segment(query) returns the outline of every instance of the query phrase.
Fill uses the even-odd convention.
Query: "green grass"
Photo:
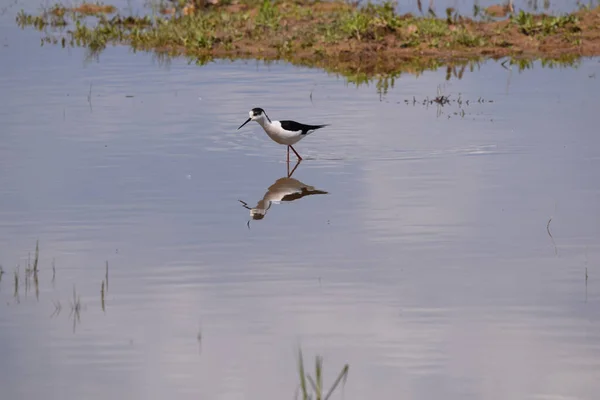
[[[322,11],[314,11],[306,5],[295,4],[291,7],[286,3],[263,0],[257,8],[256,16],[252,18],[249,12],[228,13],[217,8],[185,16],[167,17],[156,16],[124,17],[117,13],[112,19],[101,13],[93,15],[97,18],[96,24],[86,24],[80,14],[57,4],[40,15],[36,16],[20,12],[16,21],[21,27],[32,26],[40,30],[49,27],[64,27],[71,21],[74,26],[62,38],[61,43],[72,45],[84,45],[95,51],[111,43],[128,43],[136,48],[182,47],[189,50],[211,49],[218,45],[238,42],[244,39],[271,39],[264,45],[276,47],[287,40],[290,44],[290,49],[313,47],[317,42],[325,45],[338,44],[350,39],[361,41],[378,41],[388,35],[398,35],[416,43],[426,43],[432,39],[443,37],[453,44],[465,43],[463,35],[455,35],[450,27],[453,21],[433,18],[405,18],[395,13],[394,3],[386,2],[380,5],[369,4],[362,8],[353,8],[340,3],[339,10],[330,14]],[[282,23],[284,13],[280,8],[285,8],[286,23],[293,26],[297,34],[290,35]],[[476,32],[471,32],[472,43],[478,43]]]
[[[520,31],[527,36],[544,35],[550,35],[555,33],[561,29],[565,29],[570,32],[580,32],[579,19],[574,15],[552,16],[544,15],[540,16],[536,16],[530,13],[527,13],[521,10],[520,12],[512,17],[511,22],[517,25]]]
[[[121,11],[92,13],[93,7],[87,9],[87,14],[57,3],[36,16],[22,12],[16,17],[20,27],[33,27],[43,32],[42,44],[53,44],[65,47],[86,47],[89,57],[97,57],[107,47],[113,45],[127,45],[135,51],[150,51],[161,57],[183,56],[200,65],[217,58],[226,59],[252,58],[266,61],[285,60],[297,65],[322,68],[330,72],[343,75],[351,82],[365,82],[375,78],[396,77],[405,72],[417,73],[444,65],[456,65],[466,59],[476,62],[489,57],[523,57],[530,60],[545,58],[544,52],[551,52],[553,58],[582,54],[586,44],[582,37],[583,30],[600,29],[589,17],[585,25],[577,15],[543,16],[520,12],[507,21],[476,21],[465,18],[448,9],[445,17],[400,15],[392,2],[357,6],[344,1],[300,0],[242,0],[234,5],[226,1],[189,14],[183,12],[185,1],[152,5],[152,12],[147,15],[127,15]],[[540,46],[540,41],[556,37],[555,46]],[[166,15],[160,14],[165,5],[175,8]],[[113,10],[99,3],[98,7]],[[597,11],[589,10],[590,16]]]
[[[273,30],[277,29],[279,25],[280,17],[278,9],[275,6],[272,0],[263,0],[263,1],[260,7],[256,21],[257,26],[262,27]]]
[[[298,370],[300,383],[299,384],[299,391],[302,400],[328,400],[340,384],[345,385],[349,370],[349,365],[345,363],[345,365],[327,391],[323,381],[323,362],[322,357],[318,356],[315,359],[315,367],[314,378],[305,371],[302,351],[299,350]]]
[[[460,30],[455,32],[454,37],[454,41],[458,44],[467,47],[482,47],[486,45],[486,40],[480,36],[464,30]]]

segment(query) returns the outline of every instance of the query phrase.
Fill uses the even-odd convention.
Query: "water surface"
[[[477,399],[594,399],[600,388],[600,186],[600,143],[596,125],[600,64],[595,58],[573,69],[506,70],[497,62],[484,63],[459,79],[445,80],[445,68],[416,77],[404,74],[387,94],[379,94],[374,85],[356,87],[318,70],[252,62],[215,62],[201,68],[176,59],[166,64],[123,48],[108,48],[97,61],[86,62],[84,50],[39,46],[39,33],[15,28],[9,17],[1,17],[0,28],[0,166],[0,262],[4,271],[0,285],[0,386],[3,399],[103,399],[109,397],[135,399],[271,399],[292,397],[297,384],[295,351],[300,344],[308,359],[323,354],[328,383],[345,363],[351,364],[344,398]],[[251,107],[263,107],[271,118],[332,125],[294,146],[305,158],[291,177],[327,193],[271,205],[264,219],[253,221],[239,199],[254,207],[276,181],[287,176],[284,147],[272,143],[254,122],[237,131]],[[469,105],[426,106],[412,101],[435,97],[438,92],[468,101]],[[40,247],[37,297],[34,281],[24,280],[29,256],[32,260],[37,239]],[[74,289],[81,302],[78,319],[71,314]],[[108,261],[109,273],[103,308],[100,294]],[[21,277],[15,293],[14,271]]]

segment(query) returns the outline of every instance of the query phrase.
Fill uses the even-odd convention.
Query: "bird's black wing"
[[[328,125],[308,125],[288,120],[280,121],[282,128],[289,131],[296,132],[301,131],[301,134],[307,134],[308,131],[315,130],[323,127]]]

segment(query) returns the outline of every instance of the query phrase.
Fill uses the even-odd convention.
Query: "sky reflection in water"
[[[155,64],[149,56],[114,47],[102,54],[99,63],[82,64],[83,52],[39,46],[37,33],[16,30],[4,21],[0,33],[9,46],[0,48],[0,204],[0,262],[5,272],[0,283],[0,386],[7,399],[42,397],[49,399],[279,398],[293,395],[297,383],[295,349],[301,343],[308,359],[322,353],[328,383],[345,363],[351,364],[345,398],[543,399],[548,398],[591,399],[600,389],[599,288],[600,147],[594,119],[598,96],[598,60],[587,60],[577,69],[540,69],[510,73],[494,62],[445,83],[445,70],[400,78],[390,92],[380,98],[374,86],[355,87],[321,71],[249,62],[217,63],[200,68],[175,59],[168,67]],[[250,108],[263,106],[271,118],[332,124],[295,147],[305,158],[291,178],[327,193],[273,204],[264,218],[246,225],[251,215],[239,200],[253,207],[279,182],[286,183],[285,147],[272,143],[256,123],[236,132]],[[440,110],[411,102],[436,95],[438,87],[453,98],[471,99],[463,117],[455,103]],[[38,238],[40,245],[39,300],[31,287],[26,294],[24,272]],[[73,289],[81,298],[80,320],[73,330]],[[109,282],[103,311],[100,293],[108,260]],[[14,272],[19,263],[19,300],[14,295]],[[57,272],[52,282],[52,260]]]

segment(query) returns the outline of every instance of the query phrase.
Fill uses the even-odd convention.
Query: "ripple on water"
[[[597,277],[598,241],[598,162],[594,114],[574,101],[558,105],[544,97],[549,89],[568,99],[594,96],[585,71],[525,70],[516,95],[492,77],[502,69],[492,62],[453,84],[453,90],[471,95],[503,93],[492,105],[473,105],[473,118],[436,117],[435,109],[380,102],[374,87],[354,88],[318,71],[279,65],[267,68],[241,63],[213,64],[200,68],[176,60],[169,69],[157,69],[146,56],[111,47],[99,62],[81,66],[80,53],[61,54],[31,68],[17,68],[15,79],[1,81],[4,122],[0,144],[0,259],[6,272],[0,283],[0,386],[8,398],[85,399],[124,398],[278,398],[292,394],[297,383],[295,345],[301,344],[312,368],[314,354],[323,354],[327,374],[350,363],[346,398],[406,398],[457,399],[558,397],[591,398],[597,391],[600,354]],[[285,147],[272,143],[257,124],[237,132],[250,106],[262,105],[273,118],[333,123],[296,146],[306,160],[293,176],[331,193],[272,206],[266,218],[246,226],[249,211],[236,201],[248,195],[255,203],[284,172]],[[41,249],[39,300],[21,286],[20,303],[13,298],[13,268],[20,262],[22,272],[39,237]],[[443,70],[414,77],[402,76],[388,96],[431,95],[445,78]],[[74,330],[70,307],[74,285],[84,304]],[[110,282],[102,309],[100,293],[107,260],[110,266]],[[94,80],[93,112],[89,110],[85,95]],[[557,254],[545,230],[550,214]],[[62,313],[52,317],[54,301],[61,301]],[[56,258],[56,282],[51,282],[51,259]],[[584,265],[590,268],[586,299],[584,277]],[[30,62],[15,53],[15,59],[25,66]],[[36,385],[22,385],[25,376]],[[64,92],[78,95],[65,100]]]

